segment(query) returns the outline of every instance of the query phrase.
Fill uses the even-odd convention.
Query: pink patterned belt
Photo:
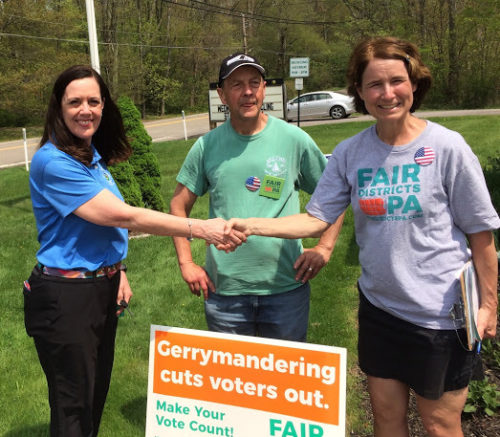
[[[45,275],[62,277],[76,279],[86,279],[106,276],[109,278],[113,277],[117,272],[123,269],[124,270],[125,265],[120,262],[110,266],[106,266],[94,271],[65,270],[57,268],[47,267],[39,263],[37,265],[40,271]]]

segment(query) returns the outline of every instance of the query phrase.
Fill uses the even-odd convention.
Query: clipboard
[[[461,294],[463,313],[464,326],[467,336],[467,345],[469,350],[472,351],[476,345],[477,342],[482,342],[477,330],[477,318],[480,302],[480,294],[479,285],[476,272],[472,260],[469,260],[464,266],[460,274]]]

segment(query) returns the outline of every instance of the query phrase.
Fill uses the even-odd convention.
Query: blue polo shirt
[[[48,142],[37,151],[32,160],[30,174],[30,187],[32,204],[37,226],[40,248],[37,254],[38,261],[45,266],[69,270],[84,270],[93,271],[105,266],[119,262],[126,257],[128,248],[128,230],[119,228],[97,225],[82,219],[72,212],[106,188],[123,201],[123,199],[104,161],[95,148],[91,166],[87,167],[76,159],[60,150],[53,144]]]

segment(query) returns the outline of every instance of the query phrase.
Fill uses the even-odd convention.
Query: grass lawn
[[[132,437],[144,435],[150,324],[156,324],[206,330],[202,300],[192,295],[180,276],[173,246],[169,238],[151,236],[131,240],[127,259],[129,280],[135,294],[131,306],[134,316],[120,319],[117,338],[116,359],[111,387],[102,423],[100,437]],[[0,416],[0,435],[7,437],[39,437],[48,436],[49,411],[45,378],[38,361],[32,340],[25,333],[23,319],[22,281],[27,278],[35,262],[35,254],[38,246],[28,187],[28,176],[23,167],[0,170],[0,217],[3,231],[0,235],[0,282],[2,286],[0,353],[0,367],[3,371],[0,386],[0,402],[2,409]],[[370,431],[371,425],[367,423],[359,401],[367,396],[360,388],[360,378],[356,368],[356,319],[357,299],[356,280],[360,271],[353,231],[353,219],[350,210],[331,261],[312,282],[312,296],[308,342],[345,347],[348,351],[348,384],[347,429],[361,435]],[[462,133],[484,165],[492,155],[499,154],[500,145],[499,116],[478,117],[474,116],[435,120]],[[169,201],[175,187],[175,177],[193,141],[174,141],[153,145],[159,159],[163,176],[162,194]],[[310,127],[306,129],[325,153],[329,153],[338,142],[358,132],[371,123],[355,122]],[[198,200],[193,211],[193,216],[206,218],[209,200],[205,197]],[[195,241],[192,245],[195,259],[203,265],[205,247],[203,242]],[[309,247],[316,241],[307,239],[304,244]],[[304,194],[303,203],[308,200]]]

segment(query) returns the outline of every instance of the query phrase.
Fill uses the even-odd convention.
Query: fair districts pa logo
[[[286,176],[287,171],[286,166],[286,158],[278,156],[274,156],[267,159],[266,164],[266,174],[277,177],[282,177]]]

